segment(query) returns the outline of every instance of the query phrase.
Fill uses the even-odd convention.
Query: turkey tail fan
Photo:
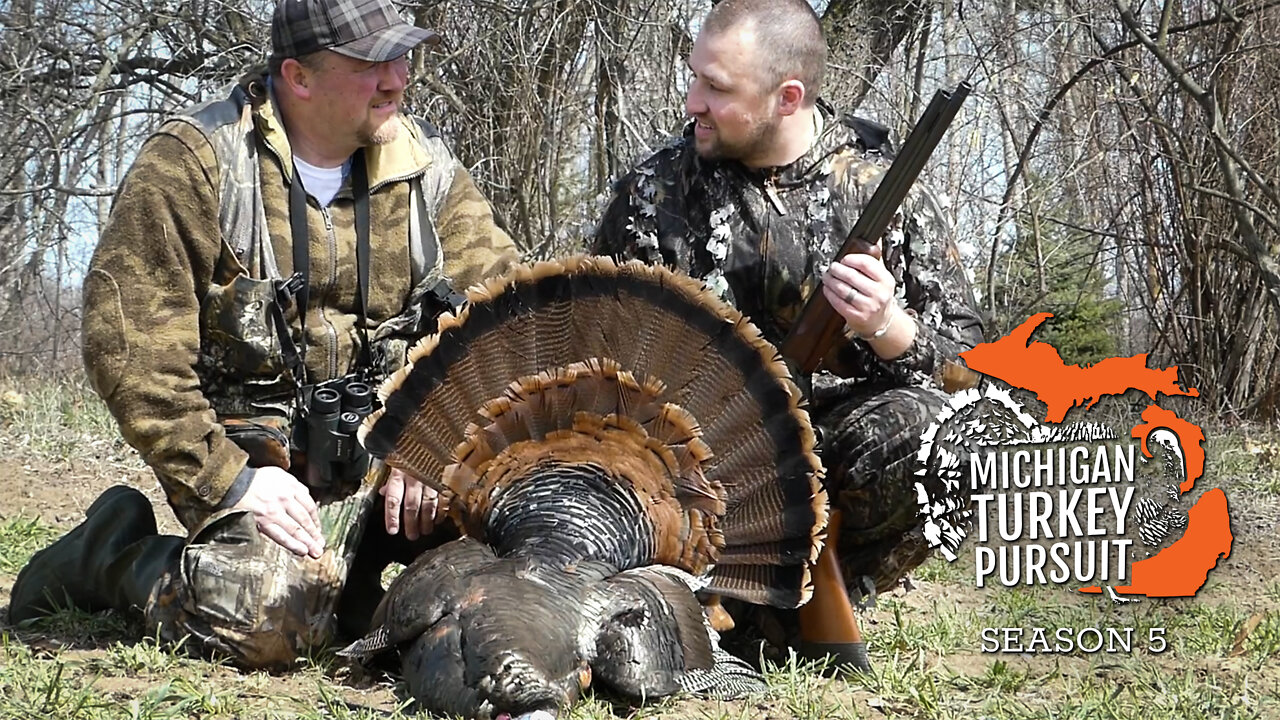
[[[520,267],[467,291],[467,301],[456,314],[441,315],[437,331],[410,350],[409,363],[379,389],[384,407],[366,419],[359,436],[370,452],[438,487],[452,517],[466,533],[491,543],[501,555],[538,543],[559,553],[608,561],[624,569],[658,562],[706,576],[709,591],[757,603],[795,607],[811,594],[809,568],[821,545],[827,510],[813,431],[799,391],[776,351],[747,319],[692,279],[660,267],[580,256]]]

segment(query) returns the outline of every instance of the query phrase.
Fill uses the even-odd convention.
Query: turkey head
[[[382,385],[383,408],[366,421],[360,437],[370,452],[434,485],[465,538],[423,555],[393,583],[375,617],[375,631],[348,650],[357,656],[396,647],[413,697],[426,710],[485,718],[564,708],[594,679],[632,698],[662,697],[679,689],[682,676],[711,667],[711,646],[695,591],[781,607],[799,606],[811,593],[809,569],[820,548],[827,510],[812,430],[798,391],[776,351],[745,318],[688,277],[644,264],[583,257],[519,267],[508,275],[471,289],[459,313],[440,317],[437,332],[410,351],[410,364]]]

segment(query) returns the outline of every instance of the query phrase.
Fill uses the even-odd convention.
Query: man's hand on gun
[[[915,325],[904,314],[895,297],[896,280],[882,263],[880,249],[874,245],[868,253],[850,253],[833,262],[823,277],[823,293],[827,301],[852,332],[870,343],[877,354],[884,359],[898,358],[914,341]]]
[[[847,325],[859,336],[869,336],[886,326],[898,309],[894,298],[895,280],[881,261],[879,249],[874,247],[871,254],[855,253],[847,254],[831,264],[823,278],[823,292],[831,306],[843,317]]]

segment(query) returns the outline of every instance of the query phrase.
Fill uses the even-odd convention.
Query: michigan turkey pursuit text
[[[1006,586],[1058,583],[1111,584],[1127,579],[1131,541],[1125,538],[1127,515],[1134,496],[1135,444],[1061,446],[1033,446],[1000,449],[970,455],[970,479],[976,511],[975,573],[977,587],[983,587],[990,580]]]

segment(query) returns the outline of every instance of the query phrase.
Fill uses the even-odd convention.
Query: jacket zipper
[[[394,176],[383,180],[375,185],[372,185],[369,190],[370,196],[383,187],[392,183],[408,180],[419,176],[423,176],[428,168],[424,167],[413,172],[399,176]]]
[[[337,377],[338,351],[338,341],[336,328],[325,314],[325,305],[321,301],[337,284],[337,241],[332,219],[327,207],[320,207],[325,226],[330,257],[330,267],[329,280],[322,292],[316,292],[314,296],[316,300],[315,305],[326,329],[327,378]],[[425,175],[427,167],[422,167],[413,172],[385,179],[370,187],[369,192],[371,196],[378,190],[387,185]],[[286,181],[291,183],[296,180],[286,168],[283,158],[269,143],[263,143],[266,148],[276,159],[285,175]],[[307,337],[302,337],[302,343],[307,342]],[[411,208],[409,212],[414,212],[417,208]]]
[[[760,287],[767,291],[769,286],[771,263],[770,255],[772,220],[773,215],[766,209],[762,226],[762,231],[760,247]],[[787,216],[786,208],[777,192],[775,172],[769,172],[761,184],[762,192],[769,203],[779,216]]]
[[[329,270],[328,281],[323,288],[322,292],[318,292],[317,310],[326,330],[327,378],[337,377],[338,351],[337,330],[326,313],[323,299],[336,287],[338,266],[337,251],[337,242],[332,220],[328,207],[320,208],[325,225],[327,245],[329,257]]]
[[[330,270],[328,282],[320,296],[323,297],[336,288],[338,279],[338,250],[336,234],[328,207],[322,207],[321,211],[325,224],[330,260]],[[326,329],[326,346],[328,362],[328,377],[333,378],[338,375],[338,339],[336,327],[326,315],[324,303],[318,303],[317,307]],[[412,173],[387,178],[369,188],[370,197],[379,189],[390,184],[425,175],[426,167]],[[410,208],[409,212],[415,212],[417,208]],[[358,317],[355,322],[361,322]]]
[[[777,192],[776,179],[775,174],[771,173],[764,178],[762,185],[763,193],[778,215],[782,216],[786,216],[787,212],[786,208]]]

